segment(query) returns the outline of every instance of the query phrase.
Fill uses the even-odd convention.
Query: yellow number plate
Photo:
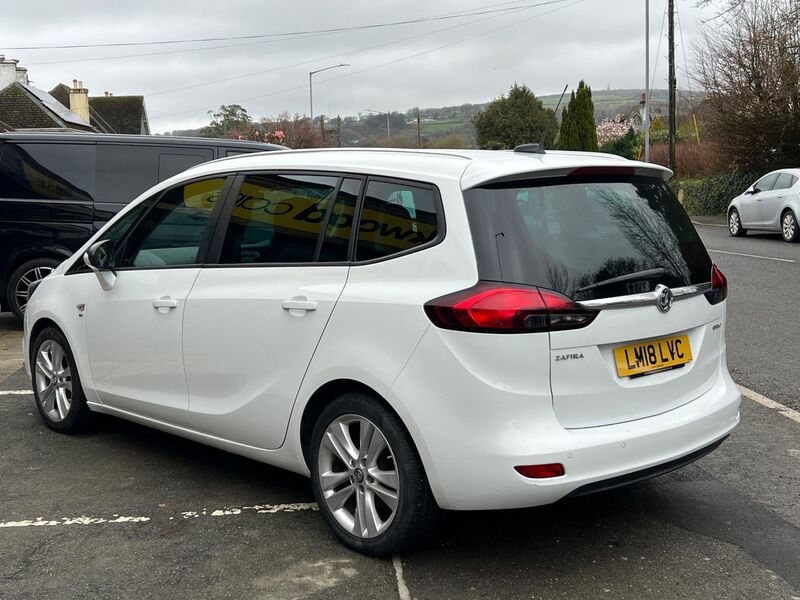
[[[684,364],[692,360],[692,354],[688,337],[687,335],[673,337],[654,340],[614,348],[614,354],[618,375],[622,377],[628,377],[679,365]]]

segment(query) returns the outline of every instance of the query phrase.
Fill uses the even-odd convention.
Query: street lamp
[[[349,64],[345,63],[339,63],[341,64],[331,66],[313,71],[309,72],[309,92],[310,114],[311,122],[313,126],[314,113],[313,115],[313,99],[312,76],[315,74],[324,71],[336,68],[350,66]]]
[[[386,115],[387,133],[387,139],[390,138],[390,114],[389,112],[379,111],[371,109],[364,109],[365,111],[377,114],[379,115],[384,114]]]

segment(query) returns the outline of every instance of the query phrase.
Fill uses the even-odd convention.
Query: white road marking
[[[0,392],[0,396],[9,395],[31,395],[34,393],[30,390],[3,390],[1,391]]]
[[[0,522],[0,528],[34,527],[68,525],[90,525],[114,523],[143,523],[151,521],[151,517],[145,516],[122,516],[115,514],[110,518],[84,516],[74,517],[62,517],[51,519],[40,517],[25,520]],[[246,511],[250,511],[260,514],[269,514],[281,512],[294,512],[308,510],[318,510],[317,503],[287,503],[285,504],[270,504],[236,507],[225,507],[220,509],[183,512],[179,514],[185,519],[207,516],[217,517],[224,516],[239,515]]]
[[[739,389],[744,396],[751,400],[776,411],[786,417],[800,424],[800,412],[794,410],[780,403],[766,397],[758,393],[743,386],[739,385]]]
[[[396,575],[398,593],[400,600],[411,600],[411,595],[404,578],[402,561],[399,555],[394,555],[392,558],[392,563],[394,567]]]
[[[709,252],[748,257],[753,258],[776,261],[780,262],[793,263],[797,262],[793,259],[789,259],[750,254],[735,252],[712,249],[708,249]]]
[[[695,225],[702,226],[722,227],[726,228],[729,227],[725,224],[705,223],[694,221],[691,222]]]

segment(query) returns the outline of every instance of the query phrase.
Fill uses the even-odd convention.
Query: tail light
[[[513,468],[520,474],[527,478],[543,479],[546,478],[559,477],[565,475],[565,470],[563,465],[559,463],[552,463],[548,464],[516,466]]]
[[[528,286],[480,282],[473,287],[434,299],[425,304],[424,309],[431,321],[440,328],[463,331],[490,333],[530,333],[581,328],[592,322],[598,312],[584,309],[568,298],[556,292]]]
[[[727,296],[728,286],[726,277],[716,265],[713,264],[711,274],[711,290],[705,293],[705,295],[709,303],[713,305],[725,300]]]

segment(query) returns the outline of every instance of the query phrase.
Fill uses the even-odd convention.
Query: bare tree
[[[696,46],[697,62],[696,78],[706,91],[705,108],[707,126],[733,167],[758,169],[795,164],[800,160],[800,30],[797,25],[800,9],[800,0],[730,0],[728,6],[735,8],[723,18],[710,21],[704,27],[702,43]]]

